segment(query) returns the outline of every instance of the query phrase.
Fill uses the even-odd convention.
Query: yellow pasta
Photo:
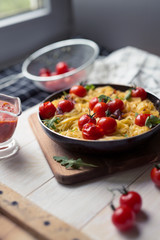
[[[83,139],[82,134],[78,127],[78,121],[80,117],[84,114],[89,114],[89,101],[94,97],[97,97],[101,95],[105,95],[110,97],[112,99],[119,98],[123,100],[124,104],[124,108],[122,111],[122,120],[116,120],[117,124],[117,128],[115,132],[110,136],[105,136],[98,141],[106,140],[110,140],[121,139],[138,135],[146,132],[150,130],[147,126],[140,127],[135,124],[135,118],[136,113],[138,114],[145,113],[153,115],[159,117],[159,113],[156,109],[154,105],[149,99],[141,100],[141,98],[134,98],[130,97],[128,101],[125,98],[127,91],[121,92],[123,91],[116,90],[110,86],[105,86],[103,87],[98,87],[94,89],[90,89],[85,97],[79,97],[74,94],[70,94],[70,96],[73,100],[75,104],[74,103],[74,108],[72,111],[65,113],[56,115],[59,119],[58,123],[54,126],[57,128],[53,130],[65,136],[79,139]],[[52,103],[57,107],[59,101],[65,98],[63,95],[60,99],[55,99]],[[90,114],[94,114],[91,110]],[[97,120],[98,122],[98,117]]]

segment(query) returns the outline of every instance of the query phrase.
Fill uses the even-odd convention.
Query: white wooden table
[[[28,117],[33,113],[37,111],[38,105],[24,112],[19,118],[18,125],[14,137],[20,145],[20,149],[17,155],[9,159],[0,161],[0,181],[36,204],[53,215],[80,230],[94,240],[119,240],[124,239],[147,240],[160,240],[160,215],[159,211],[160,201],[160,191],[152,182],[150,178],[150,172],[153,165],[149,164],[136,168],[125,171],[78,184],[68,186],[59,184],[55,178],[49,166],[33,133],[28,121]],[[139,86],[150,89],[154,88],[155,92],[159,95],[160,82],[156,81],[160,75],[160,58],[132,48],[126,48],[101,61],[98,61],[91,76],[91,81],[96,80],[96,81],[108,79],[112,82],[120,80],[122,84],[126,84],[139,72],[139,68],[143,66],[144,73],[137,78]],[[136,226],[130,231],[124,234],[120,233],[113,225],[111,221],[112,211],[110,207],[110,203],[112,196],[108,189],[120,187],[125,186],[132,190],[137,191],[142,197],[143,202],[142,211],[137,215]],[[117,193],[114,203],[118,207],[119,193]],[[114,63],[117,68],[113,68]]]
[[[112,239],[119,240],[124,239],[159,240],[160,228],[159,229],[160,217],[159,211],[160,201],[160,190],[154,185],[150,179],[150,171],[153,165],[149,164],[142,167],[137,168],[96,179],[80,184],[66,186],[58,183],[49,167],[45,158],[36,139],[28,122],[28,116],[32,113],[36,111],[38,106],[36,106],[24,112],[23,112],[19,119],[18,125],[14,137],[20,145],[20,149],[17,155],[9,159],[3,160],[0,161],[0,181],[36,204],[53,215],[80,230],[94,240],[108,240]],[[136,226],[130,231],[124,234],[120,233],[112,224],[111,219],[112,211],[110,207],[111,194],[108,190],[108,188],[113,188],[122,187],[122,185],[129,186],[129,189],[136,191],[142,196],[143,204],[142,210],[137,217]],[[119,193],[117,193],[114,203],[118,206]]]

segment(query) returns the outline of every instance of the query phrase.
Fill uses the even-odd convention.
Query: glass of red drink
[[[13,135],[15,131],[17,125],[18,117],[21,113],[21,102],[19,98],[17,97],[12,97],[7,95],[1,94],[0,95],[0,159],[6,158],[11,156],[16,153],[19,149],[19,147],[14,138],[12,138]]]

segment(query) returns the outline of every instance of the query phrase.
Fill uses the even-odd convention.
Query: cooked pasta
[[[113,99],[117,98],[122,99],[124,103],[124,107],[122,111],[122,119],[120,120],[116,119],[117,125],[116,131],[112,135],[106,136],[98,140],[110,140],[121,139],[138,135],[146,132],[150,130],[147,126],[139,126],[135,124],[135,118],[136,114],[147,113],[159,117],[159,113],[156,109],[153,103],[148,99],[142,100],[138,97],[131,97],[127,100],[125,97],[128,91],[123,92],[119,90],[115,90],[112,86],[106,86],[102,87],[96,87],[98,88],[88,90],[86,96],[82,97],[79,97],[74,94],[70,94],[70,96],[74,102],[74,107],[72,111],[63,113],[64,114],[58,113],[56,115],[59,119],[58,123],[55,124],[56,128],[52,130],[61,134],[62,135],[70,137],[79,139],[83,139],[82,135],[82,131],[79,130],[78,123],[79,118],[84,114],[89,114],[89,102],[93,97],[97,97],[101,95],[105,95]],[[63,95],[62,97],[53,101],[54,106],[57,107],[60,100],[64,99]],[[93,114],[93,111],[90,111],[90,114]],[[98,117],[97,120],[98,122]]]

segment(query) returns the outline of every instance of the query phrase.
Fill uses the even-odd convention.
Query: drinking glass
[[[19,149],[19,147],[17,143],[13,137],[12,137],[15,131],[17,125],[18,117],[21,113],[21,102],[19,98],[18,97],[14,97],[2,94],[0,94],[0,159],[2,159],[10,157],[16,153]]]

